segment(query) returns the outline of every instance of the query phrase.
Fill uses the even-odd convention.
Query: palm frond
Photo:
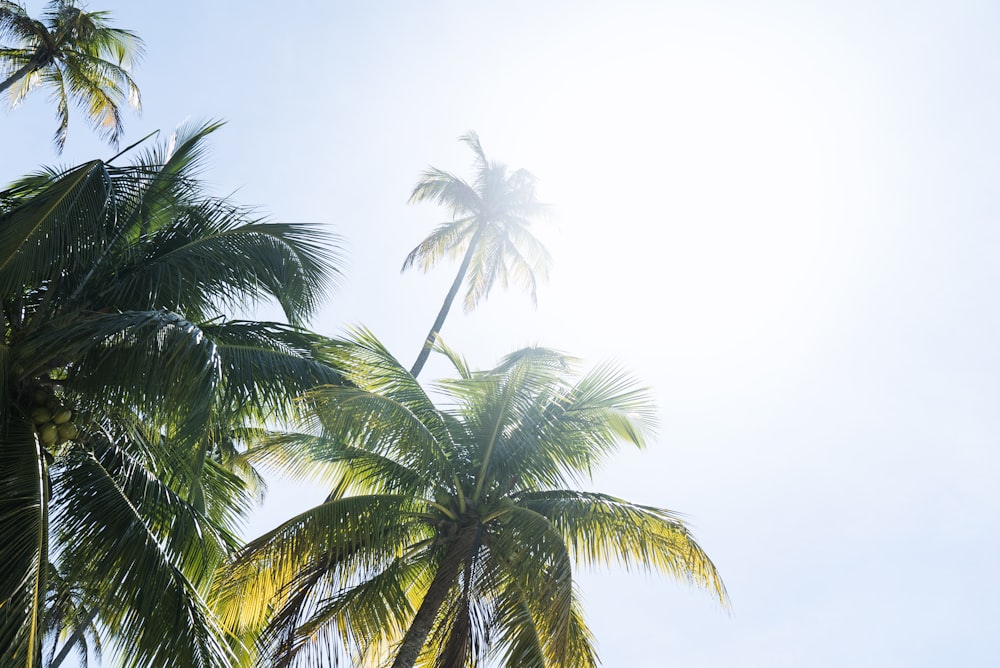
[[[19,294],[26,286],[38,286],[59,276],[61,272],[83,265],[96,256],[102,243],[108,238],[109,212],[111,204],[111,179],[106,167],[99,161],[92,161],[69,171],[23,202],[18,201],[27,187],[0,192],[0,200],[18,202],[15,207],[0,214],[0,297],[9,298]]]
[[[284,608],[276,613],[266,637],[275,645],[272,655],[277,666],[289,664],[294,660],[315,665],[336,665],[338,649],[344,653],[344,659],[369,655],[385,644],[386,640],[400,633],[413,612],[406,592],[414,585],[425,565],[396,558],[384,568],[352,587],[336,588],[330,596],[317,596],[308,607],[303,599],[298,606]]]
[[[118,278],[98,297],[124,307],[131,304],[157,304],[181,309],[195,317],[208,317],[220,308],[244,308],[264,298],[276,298],[293,324],[300,324],[313,313],[338,275],[339,258],[336,238],[325,234],[316,226],[269,222],[252,218],[252,212],[222,200],[207,199],[169,212],[169,220],[131,248],[132,258],[118,258]]]
[[[19,42],[35,39],[45,30],[44,25],[37,21],[30,18],[22,6],[11,0],[0,0],[0,40],[11,40]]]
[[[418,266],[421,271],[427,273],[437,262],[446,257],[452,259],[460,257],[464,254],[475,232],[475,219],[471,217],[463,217],[448,223],[442,224],[436,229],[410,252],[404,262],[401,271],[405,271],[413,266]]]
[[[324,433],[327,438],[334,438],[348,446],[392,458],[411,470],[438,474],[448,478],[452,477],[452,468],[447,447],[426,424],[419,419],[405,404],[392,398],[352,387],[325,386],[312,391],[308,397],[323,410],[321,417]]]
[[[438,337],[435,342],[434,351],[444,355],[447,360],[451,363],[460,379],[468,379],[472,377],[473,373],[469,365],[467,360],[456,351],[447,345],[442,338]]]
[[[128,652],[120,658],[123,664],[132,667],[153,665],[230,666],[233,654],[221,640],[223,634],[194,583],[184,573],[182,564],[164,540],[157,537],[153,522],[143,515],[120,480],[92,454],[79,451],[68,461],[63,475],[73,479],[73,484],[63,484],[55,501],[64,510],[63,530],[77,537],[72,546],[74,565],[101,583],[100,618],[105,628],[113,628],[117,639]],[[167,633],[149,634],[147,628],[170,629]]]
[[[75,391],[100,396],[109,404],[149,406],[150,413],[160,415],[165,422],[177,421],[191,429],[200,429],[209,422],[215,393],[221,381],[221,363],[216,346],[197,325],[176,314],[164,310],[101,314],[68,314],[32,340],[21,345],[18,351],[27,367],[31,360],[43,367],[57,360],[74,362],[68,383]]]
[[[113,481],[116,490],[142,520],[146,530],[161,547],[169,560],[196,586],[207,582],[217,566],[228,556],[233,540],[229,534],[230,527],[218,526],[184,499],[138,459],[118,445],[99,437],[88,439],[88,446],[93,450],[88,457],[73,452],[56,469],[55,485],[60,490],[70,489],[98,480],[98,486],[105,477]],[[70,573],[74,563],[86,562],[81,557],[73,558],[81,548],[91,551],[102,549],[92,545],[84,547],[92,535],[107,534],[109,530],[104,525],[107,520],[102,514],[104,498],[95,493],[83,494],[75,492],[69,497],[63,492],[56,495],[55,511],[65,547],[62,556]]]
[[[542,644],[540,630],[536,625],[530,609],[520,590],[511,587],[498,598],[494,620],[497,638],[493,653],[499,657],[501,665],[528,668],[547,668],[545,649]]]
[[[250,461],[280,472],[293,479],[324,483],[332,488],[330,499],[357,494],[400,494],[419,495],[434,485],[433,481],[424,470],[411,469],[395,459],[362,449],[349,446],[327,437],[301,433],[283,432],[261,436],[247,454]]]
[[[344,340],[329,340],[319,351],[320,357],[345,373],[345,380],[354,387],[372,395],[370,405],[376,404],[412,415],[413,434],[425,433],[438,442],[437,453],[444,455],[443,445],[452,441],[449,425],[443,413],[436,407],[420,384],[378,340],[369,330],[356,329]],[[327,393],[335,395],[341,391],[336,388],[322,388],[317,391],[317,397]],[[430,441],[424,441],[430,447]]]
[[[68,136],[69,122],[69,104],[71,92],[68,87],[62,70],[58,68],[37,69],[22,79],[23,84],[19,85],[12,89],[12,108],[16,108],[30,91],[46,83],[49,85],[49,98],[56,103],[56,118],[58,123],[52,139],[58,153],[62,151]]]
[[[518,498],[517,502],[547,518],[567,540],[576,559],[584,564],[597,565],[612,562],[626,567],[637,566],[667,573],[678,579],[712,591],[723,605],[727,603],[725,588],[715,567],[678,516],[667,510],[635,504],[603,494],[588,492],[554,490],[525,493]]]
[[[85,37],[79,44],[76,52],[83,52],[89,55],[100,55],[115,63],[127,68],[135,65],[143,57],[144,47],[142,41],[134,32],[110,26],[111,12],[103,11],[86,12],[74,8],[68,16],[56,15],[52,24],[65,24],[67,18],[74,22],[78,37]]]
[[[209,136],[224,125],[223,121],[210,120],[199,123],[185,123],[176,128],[167,142],[158,142],[142,150],[131,166],[122,169],[122,173],[145,182],[144,194],[130,215],[135,234],[144,236],[155,232],[160,225],[169,224],[173,212],[181,205],[196,201],[202,196],[203,188],[201,177],[209,150],[208,141]]]
[[[446,171],[431,167],[422,173],[421,178],[410,195],[408,203],[417,203],[425,201],[433,201],[451,210],[453,216],[457,218],[466,214],[478,213],[481,206],[480,198],[474,188],[458,176]]]
[[[45,72],[59,71],[68,88],[70,95],[86,114],[87,119],[100,136],[116,147],[124,131],[121,107],[128,105],[138,111],[142,110],[139,88],[126,69],[97,55],[93,55],[83,52],[75,52],[65,56],[61,61],[61,67],[49,69]]]
[[[216,587],[215,596],[226,624],[235,627],[258,624],[269,617],[272,607],[281,606],[299,590],[300,579],[318,565],[333,571],[342,586],[350,582],[356,571],[364,573],[384,568],[423,531],[423,525],[414,519],[415,506],[407,497],[396,495],[374,495],[335,499],[302,513],[247,544]]]
[[[313,352],[326,340],[310,332],[278,323],[255,321],[230,321],[203,324],[200,328],[205,337],[214,344],[222,376],[220,405],[230,414],[254,415],[261,419],[288,418],[295,416],[293,399],[318,386],[343,383],[341,372],[317,359]]]
[[[612,364],[601,365],[570,386],[558,371],[559,359],[548,350],[531,352],[548,360],[548,372],[528,378],[522,389],[524,408],[511,423],[499,445],[496,475],[498,480],[516,479],[518,488],[545,488],[588,479],[592,470],[620,447],[623,442],[643,447],[645,434],[655,426],[655,412],[649,393],[623,370]]]
[[[46,615],[46,641],[48,645],[44,665],[52,666],[57,664],[57,658],[75,651],[83,668],[88,665],[88,657],[93,656],[99,663],[102,655],[102,645],[96,622],[97,612],[96,608],[88,608],[86,604],[86,592],[80,583],[68,577],[54,564],[50,564],[49,573],[49,591]]]
[[[466,281],[467,286],[463,302],[465,312],[471,312],[481,301],[487,297],[499,278],[503,278],[502,268],[504,260],[502,253],[502,239],[495,234],[489,234],[489,228],[484,228],[485,232],[480,238],[476,246],[473,250]]]
[[[504,280],[505,287],[508,280],[517,283],[528,292],[531,297],[533,304],[537,304],[537,284],[548,279],[548,267],[551,262],[551,258],[547,250],[536,238],[517,226],[510,226],[503,242],[504,273],[510,278]]]
[[[512,506],[496,521],[500,527],[490,529],[494,540],[491,546],[491,556],[504,568],[504,589],[511,590],[502,597],[514,600],[530,614],[532,625],[539,633],[539,637],[546,659],[545,665],[567,665],[562,662],[572,654],[572,639],[576,633],[573,612],[575,606],[571,559],[563,538],[547,518],[527,508]]]

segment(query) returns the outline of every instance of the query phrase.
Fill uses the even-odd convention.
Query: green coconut
[[[39,438],[44,445],[51,445],[55,443],[58,437],[58,427],[53,423],[47,422],[39,426],[38,431]]]
[[[77,427],[73,422],[65,422],[57,426],[58,437],[63,440],[74,440],[80,435]]]
[[[61,425],[70,421],[72,417],[72,411],[66,408],[62,408],[53,414],[52,419],[53,422],[58,425]]]
[[[48,422],[53,418],[49,410],[43,407],[36,407],[31,412],[31,418],[34,424],[42,424]]]

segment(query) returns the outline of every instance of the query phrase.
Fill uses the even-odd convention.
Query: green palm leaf
[[[547,518],[569,544],[577,560],[588,565],[616,562],[626,568],[637,565],[666,572],[678,579],[689,581],[712,592],[724,605],[728,599],[722,581],[714,566],[677,515],[666,510],[634,504],[604,494],[573,491],[554,490],[528,493],[517,499],[520,503]]]
[[[195,581],[185,573],[185,568],[197,576],[205,577],[205,564],[214,562],[211,556],[181,549],[179,544],[185,537],[189,542],[201,527],[184,525],[195,520],[191,512],[172,521],[169,527],[162,527],[163,518],[144,516],[142,509],[163,512],[165,506],[148,497],[151,492],[163,496],[165,491],[148,478],[139,481],[127,471],[115,472],[121,462],[109,451],[110,461],[100,461],[94,454],[80,453],[67,460],[59,488],[74,495],[58,494],[54,500],[61,510],[60,517],[63,531],[77,538],[69,545],[71,561],[83,572],[74,575],[82,579],[97,579],[101,586],[100,617],[106,628],[113,628],[117,637],[128,642],[128,655],[122,657],[124,664],[130,666],[167,665],[204,666],[230,666],[232,657],[229,648],[219,640],[223,634],[212,614],[202,600]],[[158,530],[178,530],[181,538],[170,537],[173,549],[165,538],[157,535]],[[149,634],[146,629],[150,627],[172,630],[169,634]],[[177,619],[187,620],[182,626],[175,623]],[[209,543],[196,541],[202,548]]]
[[[21,205],[0,214],[0,295],[7,299],[18,294],[27,286],[38,286],[57,279],[63,272],[86,265],[96,256],[102,243],[109,235],[109,210],[113,204],[110,175],[102,163],[94,161],[71,170],[55,180],[43,192],[35,193]],[[23,197],[26,187],[0,193],[0,201],[14,201]]]
[[[243,549],[225,581],[220,582],[216,595],[224,620],[234,627],[254,625],[268,619],[272,609],[280,611],[273,625],[282,626],[289,620],[297,621],[313,587],[332,579],[340,589],[355,581],[355,571],[372,572],[387,568],[421,527],[414,522],[413,513],[416,509],[407,496],[373,495],[331,500],[292,519],[250,543]]]

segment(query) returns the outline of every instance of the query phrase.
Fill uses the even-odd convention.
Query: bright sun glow
[[[785,59],[785,54],[803,46],[788,37],[773,34],[770,48],[749,50],[746,34],[718,35],[708,44],[697,34],[656,34],[657,27],[624,32],[592,49],[581,43],[558,44],[543,67],[553,73],[553,85],[525,91],[535,102],[525,123],[501,137],[488,136],[487,146],[514,146],[505,152],[540,176],[543,196],[556,205],[556,229],[544,233],[556,262],[550,287],[541,289],[544,317],[556,330],[539,336],[599,355],[622,355],[613,349],[623,324],[628,322],[629,350],[684,355],[671,365],[686,364],[685,374],[703,374],[717,365],[756,364],[763,356],[779,361],[797,352],[831,314],[848,260],[845,256],[857,230],[836,198],[846,179],[857,182],[856,145],[843,101],[843,82],[810,76],[818,65]]]

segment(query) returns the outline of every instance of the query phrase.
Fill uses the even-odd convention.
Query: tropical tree
[[[549,254],[529,229],[533,219],[545,214],[547,207],[537,199],[534,176],[523,169],[511,171],[503,164],[487,160],[478,137],[473,131],[459,137],[475,154],[474,177],[471,183],[449,172],[431,167],[424,172],[411,194],[410,203],[431,200],[450,209],[453,220],[439,226],[409,253],[403,265],[403,271],[415,265],[426,272],[444,257],[462,257],[459,269],[411,371],[414,377],[419,375],[436,341],[453,302],[468,274],[468,283],[464,299],[464,310],[471,311],[498,283],[506,288],[511,281],[528,290],[534,303],[537,281],[547,276]]]
[[[80,8],[75,0],[53,0],[49,2],[41,20],[31,18],[22,6],[10,0],[0,0],[0,77],[0,92],[7,91],[12,108],[17,107],[29,92],[40,86],[47,87],[57,103],[58,126],[53,139],[60,153],[67,138],[70,100],[84,110],[98,134],[116,146],[123,132],[120,108],[126,103],[138,111],[141,107],[139,90],[130,74],[130,69],[142,53],[143,43],[133,32],[109,26],[109,12],[87,12]],[[2,44],[12,39],[11,47]]]
[[[124,168],[97,159],[64,172],[41,172],[0,193],[0,310],[4,324],[0,352],[0,627],[0,666],[41,666],[44,648],[55,666],[70,652],[111,645],[123,666],[237,666],[245,655],[238,640],[226,636],[204,599],[216,568],[235,548],[240,521],[261,488],[241,450],[265,421],[292,414],[291,396],[319,384],[338,382],[339,376],[312,354],[319,337],[299,329],[335,276],[336,249],[318,228],[270,222],[230,201],[207,196],[197,176],[211,124],[179,131],[169,147],[154,147]],[[291,324],[230,320],[224,314],[244,309],[260,299],[276,299]]]
[[[494,370],[475,372],[448,350],[460,378],[435,384],[438,405],[370,333],[360,331],[352,339],[329,345],[325,353],[344,370],[352,384],[319,388],[309,395],[316,418],[310,431],[277,438],[255,454],[270,465],[291,464],[294,472],[321,476],[332,485],[327,500],[248,544],[217,588],[225,621],[236,629],[262,629],[263,665],[336,665],[340,659],[366,666],[472,666],[488,660],[513,668],[596,666],[591,633],[585,625],[573,575],[573,566],[615,563],[652,568],[703,587],[725,604],[727,596],[714,566],[675,513],[573,488],[624,441],[641,447],[654,416],[649,397],[626,373],[609,364],[577,377],[572,360],[547,349],[524,349],[509,356]]]

